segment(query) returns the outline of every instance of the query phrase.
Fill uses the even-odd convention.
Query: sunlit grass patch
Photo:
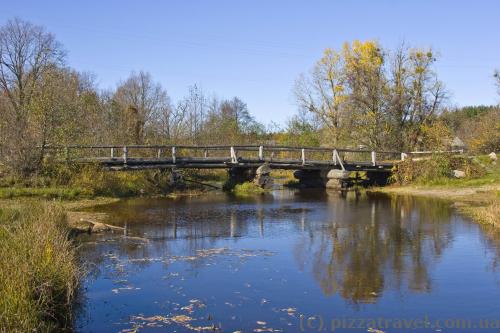
[[[61,207],[45,203],[37,203],[31,202],[30,206],[26,205],[16,208],[4,208],[0,210],[0,332],[52,332],[69,328],[71,324],[71,309],[78,282],[79,272],[77,264],[74,244],[68,239],[68,230],[66,226],[65,215]]]
[[[490,224],[500,228],[500,202],[498,199],[489,201],[481,205],[466,205],[459,208],[462,212],[471,217],[476,221],[485,224]]]
[[[233,188],[233,193],[237,195],[246,195],[259,194],[264,193],[270,191],[265,189],[264,189],[252,182],[246,182],[244,183],[235,185],[234,190]]]
[[[7,199],[23,197],[39,197],[49,199],[66,199],[71,200],[76,198],[81,197],[89,196],[89,193],[79,188],[65,187],[4,187],[0,189],[0,199]]]

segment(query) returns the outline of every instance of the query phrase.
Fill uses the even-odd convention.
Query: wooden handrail
[[[175,146],[178,149],[192,149],[215,150],[228,150],[232,147],[237,150],[250,151],[259,151],[262,149],[270,151],[294,151],[301,152],[302,150],[306,151],[327,152],[331,152],[336,149],[339,152],[364,153],[371,153],[373,150],[365,149],[339,148],[331,147],[309,147],[285,146],[263,145],[68,145],[64,146],[60,145],[45,145],[44,149],[52,150],[69,149],[121,149],[126,146],[129,149],[163,149],[168,150]],[[375,151],[380,154],[399,154],[402,152],[392,151]]]

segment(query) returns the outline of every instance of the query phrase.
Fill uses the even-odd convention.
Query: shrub
[[[453,170],[459,170],[464,171],[467,178],[473,178],[483,176],[486,171],[481,165],[473,160],[466,157],[458,157],[441,154],[436,154],[428,158],[414,160],[410,158],[398,163],[394,168],[391,178],[391,182],[401,185],[416,183],[426,183],[444,179],[448,179],[453,177]]]

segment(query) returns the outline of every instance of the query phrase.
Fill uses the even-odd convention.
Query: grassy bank
[[[17,177],[10,175],[3,175],[0,171],[0,199],[25,198],[59,199],[64,200],[86,199],[100,197],[108,197],[119,198],[145,195],[150,196],[175,195],[198,192],[208,189],[216,188],[218,183],[222,183],[226,177],[226,170],[207,170],[199,172],[184,170],[181,175],[185,180],[184,184],[172,184],[170,171],[147,170],[137,171],[108,171],[93,165],[88,165],[81,168],[77,166],[66,165],[50,168],[46,168],[39,173],[28,177]]]
[[[373,191],[396,194],[412,195],[441,198],[453,201],[459,211],[480,223],[491,225],[500,228],[500,167],[497,163],[493,163],[483,156],[471,160],[465,166],[462,162],[462,167],[469,170],[467,177],[458,179],[449,177],[451,162],[442,159],[420,164],[415,163],[412,165],[406,164],[403,169],[398,170],[395,175],[395,179],[411,179],[408,181],[383,188],[371,189]]]
[[[475,186],[425,185],[389,186],[390,187],[371,189],[370,191],[380,192],[392,194],[422,196],[439,198],[453,201],[459,211],[472,218],[476,221],[481,223],[494,225],[500,228],[500,183],[487,185]]]
[[[68,238],[68,231],[64,209],[59,206],[45,202],[32,202],[28,205],[21,203],[12,204],[8,207],[0,207],[0,332],[47,332],[64,331],[72,326],[71,309],[77,286],[79,274],[76,257],[75,246]]]

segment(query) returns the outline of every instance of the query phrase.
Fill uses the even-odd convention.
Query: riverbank
[[[76,247],[73,241],[69,238],[70,230],[67,223],[65,209],[57,204],[45,201],[31,201],[29,202],[14,201],[0,203],[0,332],[49,332],[68,331],[72,325],[72,309],[81,273],[77,260]]]
[[[407,195],[429,197],[444,199],[452,201],[458,210],[462,213],[470,217],[474,220],[480,223],[494,226],[500,228],[500,180],[496,180],[482,185],[476,185],[474,186],[461,184],[456,186],[444,185],[429,185],[393,186],[371,189],[368,191],[399,195]]]
[[[84,274],[78,261],[76,235],[83,232],[102,232],[119,228],[106,224],[107,218],[105,214],[86,211],[86,209],[119,201],[122,197],[109,197],[67,196],[68,190],[52,188],[3,188],[0,192],[16,194],[0,198],[0,332],[64,332],[72,330],[74,302],[81,278]],[[180,191],[175,191],[163,196],[174,199],[179,197],[200,195],[206,191],[191,188]]]

